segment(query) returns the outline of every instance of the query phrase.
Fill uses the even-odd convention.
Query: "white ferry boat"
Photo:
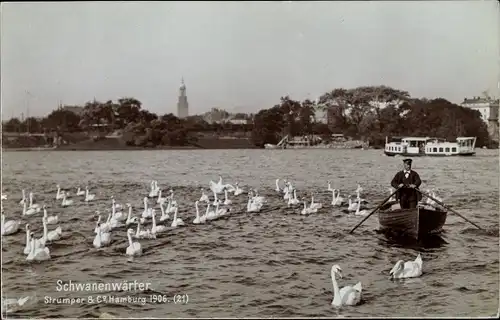
[[[398,155],[403,156],[471,156],[475,154],[475,149],[476,137],[458,137],[455,142],[449,142],[444,139],[429,137],[414,137],[394,138],[393,141],[389,142],[387,136],[384,153],[388,156],[394,156]]]

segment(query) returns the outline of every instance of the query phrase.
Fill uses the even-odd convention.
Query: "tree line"
[[[327,137],[334,133],[341,133],[349,137],[366,141],[375,146],[384,146],[385,136],[433,136],[452,140],[459,136],[477,136],[477,146],[492,145],[486,125],[482,120],[478,111],[460,106],[443,99],[412,98],[408,92],[384,86],[373,86],[348,89],[338,88],[324,94],[316,101],[306,100],[302,101],[294,100],[287,96],[281,97],[279,103],[268,109],[262,109],[256,115],[238,114],[238,118],[249,120],[247,124],[209,123],[200,115],[180,119],[171,113],[160,116],[143,108],[141,102],[134,98],[124,98],[108,102],[89,101],[82,108],[82,112],[78,113],[62,108],[58,108],[42,119],[28,118],[23,121],[13,118],[3,124],[3,132],[26,132],[35,133],[89,131],[108,132],[121,129],[123,139],[130,145],[141,146],[174,145],[180,146],[195,143],[200,132],[210,132],[221,135],[231,132],[249,132],[254,145],[262,147],[266,143],[276,143],[287,134],[291,136],[316,135]],[[328,124],[323,123],[316,118],[316,110],[322,110],[328,116]],[[225,110],[213,109],[223,118],[229,116]]]
[[[426,136],[444,138],[451,142],[459,136],[477,136],[477,147],[486,146],[498,147],[498,143],[490,140],[486,124],[482,119],[479,111],[457,105],[441,98],[434,99],[418,98],[412,98],[408,92],[384,86],[367,86],[350,89],[338,88],[324,94],[314,103],[309,100],[301,101],[292,100],[288,96],[280,98],[280,103],[269,109],[260,110],[254,117],[254,127],[252,133],[252,138],[255,144],[262,146],[266,143],[276,144],[286,133],[292,136],[313,134],[328,135],[332,133],[341,133],[348,137],[369,142],[373,146],[384,146],[386,136]],[[321,110],[327,113],[328,125],[318,123],[315,118],[315,110]]]

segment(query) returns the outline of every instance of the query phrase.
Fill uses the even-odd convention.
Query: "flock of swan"
[[[150,187],[149,194],[143,198],[143,209],[139,215],[134,215],[132,206],[128,203],[123,206],[115,201],[111,196],[111,205],[106,220],[103,220],[100,211],[96,211],[97,220],[95,224],[93,246],[99,248],[108,246],[111,242],[113,231],[125,226],[129,245],[126,249],[126,256],[141,256],[142,250],[140,239],[155,239],[158,234],[166,232],[168,228],[166,223],[173,214],[170,225],[173,229],[187,225],[178,215],[178,203],[175,199],[173,190],[169,189],[169,194],[164,196],[156,180],[152,180]],[[236,197],[246,193],[248,197],[246,212],[260,212],[267,202],[265,197],[258,194],[257,190],[253,189],[246,192],[235,182],[234,186],[223,182],[220,176],[218,182],[210,181],[209,188],[213,195],[212,200],[202,187],[200,198],[194,202],[195,216],[191,223],[196,224],[202,224],[231,214],[232,197]],[[27,220],[32,218],[37,219],[38,213],[42,213],[43,235],[39,238],[35,237],[34,232],[30,231],[30,223],[25,223],[26,241],[24,252],[27,261],[42,261],[51,259],[49,245],[61,238],[62,230],[60,225],[49,231],[49,225],[57,225],[59,221],[58,215],[49,216],[46,206],[36,203],[32,192],[26,197],[25,190],[22,190],[22,198],[19,203],[22,207],[22,217]],[[306,198],[297,199],[297,191],[290,181],[284,180],[284,187],[280,186],[280,179],[275,180],[275,191],[284,201],[288,207],[296,207],[303,216],[315,213],[326,207],[321,202],[316,202],[313,194],[309,202]],[[334,297],[331,304],[336,307],[359,304],[361,300],[362,286],[361,281],[353,286],[346,286],[339,290],[336,277],[342,278],[342,269],[336,263],[331,269]],[[329,181],[326,191],[332,194],[331,206],[347,206],[346,211],[355,215],[367,215],[367,210],[363,208],[367,201],[361,197],[362,188],[359,184],[353,196],[341,197],[340,190],[332,188]],[[422,260],[420,253],[414,261],[398,261],[390,272],[390,279],[418,277],[422,274]],[[20,231],[21,220],[6,220],[2,205],[2,221],[1,232],[2,236],[12,235]],[[69,198],[70,194],[58,185],[55,199],[60,201],[61,207],[66,208],[70,207],[74,204],[74,200]],[[85,190],[78,189],[75,194],[87,202],[95,200],[95,195],[90,193],[89,188],[85,186]],[[149,205],[150,200],[158,205],[161,213],[157,220],[156,207]],[[200,213],[200,206],[203,202],[206,207],[204,213]],[[7,195],[2,194],[2,200],[7,200]],[[143,227],[150,222],[150,228]]]

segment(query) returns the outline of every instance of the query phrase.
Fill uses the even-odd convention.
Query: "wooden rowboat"
[[[391,209],[394,202],[385,204],[380,210],[378,214],[380,227],[381,231],[389,231],[409,236],[418,240],[428,235],[440,234],[447,217],[447,212],[440,208],[418,205],[417,208],[409,209]]]

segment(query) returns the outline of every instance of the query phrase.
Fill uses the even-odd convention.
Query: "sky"
[[[144,108],[159,114],[175,113],[181,77],[185,78],[190,114],[200,114],[215,107],[234,112],[254,112],[277,104],[281,96],[289,95],[293,99],[313,99],[335,88],[353,88],[358,86],[385,85],[408,91],[414,97],[442,97],[456,103],[487,90],[494,96],[500,96],[498,85],[500,70],[500,30],[499,7],[497,1],[436,1],[272,2],[77,2],[1,3],[1,102],[3,119],[22,115],[45,116],[61,102],[66,105],[81,105],[95,98],[100,101],[115,100],[122,97],[134,97],[142,102]]]

